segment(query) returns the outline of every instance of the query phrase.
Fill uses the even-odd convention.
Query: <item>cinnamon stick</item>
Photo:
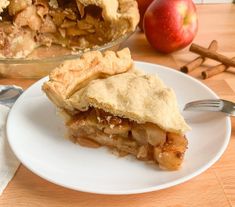
[[[235,67],[235,60],[233,60],[225,56],[214,51],[211,51],[206,48],[205,48],[193,43],[190,47],[190,51],[198,54],[205,57],[213,59],[222,63],[225,65]]]
[[[203,79],[206,79],[218,74],[223,72],[227,70],[229,67],[228,65],[220,64],[219,65],[209,68],[205,71],[202,72],[202,75]],[[235,57],[233,57],[232,60],[235,60]]]
[[[192,71],[201,65],[206,59],[205,57],[201,56],[198,57],[192,61],[185,65],[180,68],[181,71],[185,73],[188,73]],[[212,51],[216,51],[218,47],[218,42],[215,40],[213,40],[210,44],[208,48],[208,50]]]

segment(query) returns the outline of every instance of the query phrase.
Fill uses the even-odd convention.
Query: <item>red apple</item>
[[[190,0],[155,0],[148,8],[144,16],[144,31],[148,41],[155,48],[160,52],[165,53],[169,53],[183,48],[190,44],[194,38],[197,32],[198,24],[196,9],[194,3]]]
[[[152,0],[137,0],[138,4],[139,11],[140,15],[140,19],[139,26],[142,31],[143,31],[143,19],[145,12],[150,4],[154,1]]]

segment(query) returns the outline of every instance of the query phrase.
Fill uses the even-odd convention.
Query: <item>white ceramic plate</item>
[[[110,153],[106,148],[92,149],[79,146],[72,143],[64,138],[65,132],[64,126],[54,107],[41,90],[42,83],[48,78],[44,78],[36,83],[23,93],[13,107],[9,115],[7,125],[7,133],[10,145],[18,158],[25,166],[38,175],[45,179],[62,186],[76,190],[95,193],[106,194],[130,194],[147,192],[166,188],[186,181],[203,172],[219,159],[229,142],[231,125],[230,124],[230,119],[224,115],[219,113],[183,112],[184,117],[193,130],[186,134],[189,141],[189,146],[185,156],[185,160],[182,169],[172,172],[161,170],[155,167],[136,160],[129,156],[123,158],[119,158]],[[216,94],[200,82],[192,78],[174,70],[158,65],[140,62],[136,62],[137,67],[148,73],[157,73],[164,82],[175,90],[181,111],[185,103],[194,100],[206,98],[217,98]]]

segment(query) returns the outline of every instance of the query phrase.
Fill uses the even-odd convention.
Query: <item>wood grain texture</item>
[[[235,207],[235,118],[232,118],[232,134],[230,143],[225,153],[218,162],[205,172],[193,179],[187,182],[171,188],[154,192],[136,195],[120,196],[115,196],[97,195],[73,191],[53,184],[39,177],[31,172],[23,166],[21,166],[3,194],[0,198],[0,206],[3,207],[32,207],[36,206],[39,207],[43,206],[52,207],[72,206],[87,207],[101,207],[133,206],[138,207],[142,206],[149,207],[155,206],[162,207],[224,207]],[[199,30],[195,40],[196,43],[207,47],[213,38],[219,41],[219,52],[230,57],[235,56],[235,5],[229,4],[222,4],[218,5],[197,5],[199,20]],[[130,47],[134,59],[160,64],[178,69],[183,65],[197,56],[197,55],[188,52],[188,47],[178,52],[168,55],[163,55],[156,52],[149,46],[143,34],[138,32],[122,45]],[[231,68],[228,72],[223,73],[202,81],[217,93],[220,97],[235,101],[235,69]],[[35,80],[26,80],[0,79],[0,84],[16,84],[26,88],[32,84]],[[205,65],[194,71],[191,75],[201,80],[200,72],[209,66],[218,64],[217,62],[208,60]]]

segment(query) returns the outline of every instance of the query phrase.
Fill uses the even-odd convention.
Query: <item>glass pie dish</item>
[[[65,60],[75,59],[85,52],[91,50],[97,50],[102,51],[107,50],[114,50],[135,31],[139,21],[139,14],[137,2],[134,0],[114,0],[110,1],[104,0],[31,0],[1,0],[0,7],[0,77],[29,78],[38,78],[47,75],[50,70]]]
[[[37,79],[46,76],[54,68],[66,60],[70,60],[78,58],[85,52],[89,50],[98,50],[100,51],[111,50],[115,51],[119,49],[120,45],[131,36],[134,32],[130,32],[113,41],[107,43],[101,46],[99,46],[89,49],[74,51],[69,50],[60,46],[54,45],[50,48],[46,47],[39,47],[31,54],[26,58],[19,59],[9,58],[0,58],[0,77],[7,78],[33,78]]]

